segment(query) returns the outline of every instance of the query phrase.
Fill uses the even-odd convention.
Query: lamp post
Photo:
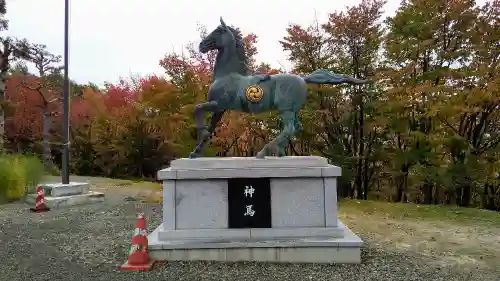
[[[63,143],[62,164],[62,184],[69,184],[69,144],[70,146],[69,137],[69,115],[70,93],[70,85],[68,72],[69,66],[69,0],[64,0],[65,9],[64,12],[64,71],[63,106],[63,135],[64,139]]]

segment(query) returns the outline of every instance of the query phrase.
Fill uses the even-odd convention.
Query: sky
[[[133,75],[164,74],[158,62],[169,52],[181,52],[188,42],[200,42],[196,24],[207,25],[209,32],[218,26],[221,15],[227,24],[238,27],[245,33],[252,32],[258,36],[258,50],[257,61],[269,63],[272,67],[290,69],[290,64],[278,41],[285,36],[287,26],[291,23],[307,26],[317,19],[321,22],[325,22],[329,13],[342,10],[348,5],[358,4],[361,0],[316,0],[304,1],[276,0],[253,0],[251,5],[243,1],[216,0],[194,1],[164,0],[70,0],[70,40],[69,77],[79,83],[92,82],[101,86],[105,81],[114,83],[121,77],[127,78]],[[34,43],[45,44],[50,52],[62,55],[64,46],[64,0],[7,0],[7,17],[9,21],[9,29],[7,35],[27,39]],[[385,7],[386,15],[392,15],[399,5],[400,0],[389,0]]]

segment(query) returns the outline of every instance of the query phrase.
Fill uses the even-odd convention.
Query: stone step
[[[52,197],[54,196],[48,196],[44,197],[46,206],[52,209],[54,209],[71,206],[77,205],[81,205],[93,203],[100,202],[104,201],[105,197],[104,193],[92,191],[86,192],[88,193],[83,194],[64,196]],[[36,194],[29,194],[26,198],[26,202],[34,205],[36,200]]]

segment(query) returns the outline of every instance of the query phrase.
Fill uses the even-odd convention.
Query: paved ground
[[[477,263],[452,260],[443,263],[443,254],[423,251],[415,251],[410,247],[403,247],[399,244],[412,243],[401,238],[401,233],[412,230],[411,226],[405,229],[383,221],[378,222],[385,229],[393,229],[397,236],[396,240],[371,230],[363,230],[361,222],[353,226],[355,230],[366,232],[360,235],[369,243],[363,254],[363,265],[285,265],[261,263],[235,263],[179,262],[158,264],[153,271],[142,273],[117,271],[118,266],[125,261],[130,244],[130,239],[138,211],[145,211],[150,232],[161,222],[161,205],[128,200],[135,198],[148,197],[151,193],[145,185],[140,193],[136,186],[127,181],[110,183],[104,180],[98,187],[102,191],[106,185],[108,191],[105,203],[35,214],[28,211],[28,206],[21,203],[14,203],[0,206],[0,241],[3,242],[0,248],[0,280],[16,281],[21,280],[104,280],[108,281],[121,280],[184,280],[188,281],[201,280],[286,280],[291,281],[318,280],[341,281],[386,280],[448,280],[467,280],[500,281],[500,272]],[[419,240],[418,235],[412,235],[416,245]],[[365,217],[364,219],[373,223],[373,218]]]

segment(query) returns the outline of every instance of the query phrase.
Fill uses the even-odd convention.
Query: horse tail
[[[336,74],[327,70],[323,69],[318,69],[313,72],[309,75],[302,77],[304,81],[308,84],[328,84],[333,85],[345,83],[358,85],[360,84],[364,84],[368,83],[368,80],[363,80],[352,77],[352,76]]]

